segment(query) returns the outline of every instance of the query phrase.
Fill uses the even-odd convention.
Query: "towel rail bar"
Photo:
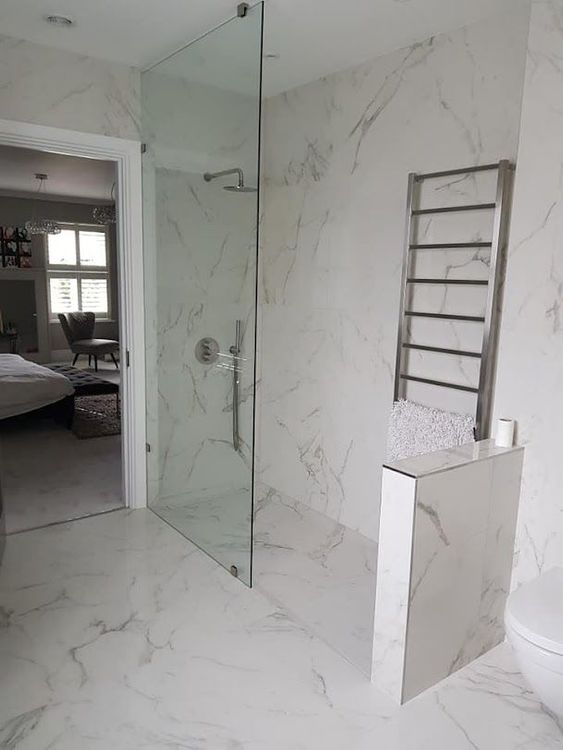
[[[471,241],[467,242],[443,243],[419,243],[409,244],[410,250],[431,249],[439,249],[446,250],[444,249],[483,248],[491,248],[493,243],[488,241]]]
[[[456,169],[417,174],[415,176],[416,181],[420,181],[448,176],[452,176],[464,174],[469,174],[486,171],[492,171],[498,169],[502,162],[501,162]]]
[[[486,321],[484,316],[460,315],[454,314],[436,313],[428,312],[406,311],[403,314],[408,317],[417,317],[435,319],[452,320],[474,322],[482,323]]]
[[[486,286],[490,283],[488,280],[467,279],[431,278],[419,278],[413,277],[407,279],[407,283],[412,284],[433,284],[456,285]]]
[[[448,348],[439,347],[428,345],[422,345],[410,343],[403,343],[402,346],[408,349],[438,353],[449,354],[459,356],[475,358],[481,358],[481,353],[472,351]]]
[[[411,381],[442,387],[478,394],[480,390],[476,387],[467,386],[459,384],[450,383],[432,379],[404,374],[400,374],[400,379]]]
[[[412,210],[412,214],[416,216],[431,214],[471,211],[482,210],[490,210],[496,207],[496,203],[481,203],[479,204],[468,204],[456,206],[437,207],[433,208],[419,209]]]

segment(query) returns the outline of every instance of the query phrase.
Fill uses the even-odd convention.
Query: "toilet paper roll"
[[[512,447],[514,442],[514,420],[501,418],[497,420],[497,425],[495,443],[497,447]]]

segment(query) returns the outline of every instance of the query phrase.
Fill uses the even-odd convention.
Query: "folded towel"
[[[387,460],[391,462],[401,459],[457,446],[474,441],[474,420],[472,416],[448,412],[424,406],[408,400],[400,400],[394,403],[389,424],[387,447]]]

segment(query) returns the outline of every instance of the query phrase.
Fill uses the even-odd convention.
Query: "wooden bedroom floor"
[[[6,532],[11,533],[96,514],[123,507],[121,475],[121,444],[119,435],[80,440],[70,431],[48,420],[39,420],[35,423],[11,427],[0,435],[1,478],[6,518]]]

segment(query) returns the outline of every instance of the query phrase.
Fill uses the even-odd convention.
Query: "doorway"
[[[125,507],[144,507],[146,500],[144,394],[144,344],[140,162],[140,143],[0,120],[0,162],[4,163],[0,193],[0,377],[4,381],[0,418],[4,522],[8,534]]]

